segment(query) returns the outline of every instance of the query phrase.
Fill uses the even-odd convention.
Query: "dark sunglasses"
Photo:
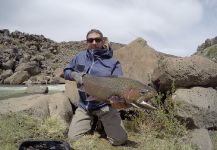
[[[102,41],[102,39],[100,38],[88,38],[87,41],[89,43],[93,43],[94,40],[97,44],[98,43]]]

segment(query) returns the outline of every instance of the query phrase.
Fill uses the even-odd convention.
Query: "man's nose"
[[[96,42],[97,41],[93,40],[92,44],[96,44]]]

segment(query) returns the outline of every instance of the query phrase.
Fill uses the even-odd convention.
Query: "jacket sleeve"
[[[76,57],[74,57],[70,62],[64,69],[64,78],[67,80],[73,80],[71,76],[72,70],[73,72],[76,65]]]
[[[117,61],[115,66],[114,67],[114,68],[111,75],[116,76],[123,76],[122,67],[119,61]]]

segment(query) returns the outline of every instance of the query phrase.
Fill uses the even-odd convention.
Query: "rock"
[[[56,93],[58,94],[54,94],[49,100],[49,104],[48,107],[49,105],[50,116],[54,116],[60,118],[60,120],[64,120],[65,122],[69,124],[71,121],[71,120],[73,113],[76,110],[72,110],[74,109],[70,103],[69,99],[66,97],[64,93]]]
[[[213,145],[211,139],[207,130],[205,129],[193,129],[195,130],[191,131],[190,135],[191,139],[191,143],[194,145],[197,150],[213,150]]]
[[[65,79],[60,77],[54,76],[56,77],[52,77],[49,81],[48,83],[51,84],[64,84],[65,83]]]
[[[0,34],[3,34],[5,36],[9,36],[10,33],[8,29],[2,29],[1,31],[0,29]]]
[[[29,85],[26,90],[26,93],[31,94],[43,94],[48,93],[48,87],[46,86],[33,85]]]
[[[9,77],[13,74],[13,71],[9,69],[9,70],[2,71],[4,72],[0,75],[0,79],[4,80],[5,79]]]
[[[217,148],[217,130],[209,130],[209,134],[213,144],[214,150]]]
[[[32,61],[40,62],[45,60],[45,57],[41,55],[37,55],[33,57],[29,60]]]
[[[217,63],[217,44],[210,46],[206,48],[201,51],[200,51],[194,55],[197,55],[205,57]]]
[[[173,101],[178,105],[176,105],[177,117],[182,119],[183,120],[184,120],[187,125],[187,127],[191,129],[194,128],[208,128],[206,129],[213,128],[217,128],[217,92],[216,90],[212,88],[194,87],[190,89],[177,89],[175,93],[174,93],[172,97]]]
[[[30,80],[32,84],[48,84],[52,77],[48,76],[44,74],[38,74],[40,75],[36,75],[29,78],[31,79],[28,80]]]
[[[30,61],[32,62],[24,63],[19,64],[15,70],[16,71],[26,71],[31,75],[36,75],[40,73],[41,71],[41,70],[38,63],[34,61]]]
[[[65,94],[69,99],[72,104],[77,107],[79,103],[79,99],[80,99],[78,91],[76,82],[72,81],[70,81],[66,80],[65,89]]]
[[[114,51],[114,57],[118,59],[122,65],[124,76],[149,84],[151,81],[151,76],[155,68],[157,68],[159,59],[157,52],[155,50],[148,46],[146,41],[141,38],[139,38],[134,41],[118,50]]]
[[[195,86],[212,87],[216,87],[217,85],[217,64],[210,60],[206,58],[199,56],[193,56],[191,57],[177,58],[173,58],[169,57],[165,59],[160,63],[158,68],[155,69],[153,74],[152,76],[152,80],[155,85],[158,89],[159,90],[163,92],[170,90],[171,90],[172,83],[174,82],[176,88],[182,87],[186,87],[187,88]]]
[[[11,76],[7,78],[4,80],[4,84],[22,84],[23,82],[28,80],[30,76],[28,72],[26,71],[20,71],[16,72]]]
[[[202,51],[208,47],[212,46],[213,45],[217,44],[217,37],[215,37],[211,39],[206,39],[204,43],[203,43],[199,46],[198,46],[196,54],[197,53],[199,52]]]
[[[60,119],[60,121],[62,121],[68,124],[71,120],[72,114],[72,108],[70,103],[68,99],[64,94],[65,93],[56,93],[51,95],[37,94],[32,95],[16,98],[12,98],[5,100],[1,100],[0,103],[0,115],[1,113],[3,114],[13,112],[23,112],[28,114],[32,114],[42,118],[51,117],[56,117]]]
[[[57,68],[53,71],[55,72],[53,73],[55,77],[60,77],[64,78],[63,68]]]
[[[208,39],[197,48],[197,52],[192,55],[198,55],[208,58],[213,61],[217,63],[217,36],[211,39]]]
[[[29,50],[33,51],[37,51],[38,49],[36,45],[31,45],[29,49]]]
[[[5,63],[3,63],[3,69],[7,70],[8,69],[13,69],[15,64],[15,61],[13,60],[9,60]]]

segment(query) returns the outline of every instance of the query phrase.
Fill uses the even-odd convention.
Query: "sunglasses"
[[[93,43],[94,40],[97,44],[98,43],[102,41],[102,39],[100,38],[88,38],[87,41],[89,43]]]

